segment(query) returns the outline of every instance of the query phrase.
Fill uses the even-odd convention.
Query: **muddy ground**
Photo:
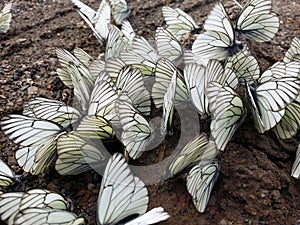
[[[300,218],[300,182],[290,176],[292,166],[298,142],[296,138],[284,141],[278,141],[272,133],[258,134],[253,125],[251,119],[247,118],[245,122],[228,145],[225,152],[220,156],[221,171],[206,210],[205,214],[199,214],[196,210],[189,195],[186,190],[184,176],[161,183],[148,186],[150,198],[150,208],[162,205],[172,216],[168,221],[160,223],[173,225],[192,224],[295,224]],[[34,1],[20,0],[15,0],[13,8],[13,18],[10,29],[7,34],[0,34],[0,117],[10,113],[20,113],[22,109],[22,103],[34,95],[61,100],[65,95],[73,92],[64,86],[57,76],[55,70],[59,66],[54,50],[58,46],[71,51],[76,47],[82,48],[94,57],[103,51],[96,39],[77,13],[71,1],[59,0],[38,0]],[[52,168],[44,174],[37,176],[26,174],[23,183],[11,187],[6,191],[19,191],[34,188],[45,188],[63,193],[72,199],[76,213],[85,217],[90,225],[95,224],[95,208],[101,177],[92,171],[79,176],[61,176]],[[179,7],[191,15],[199,24],[203,24],[205,17],[213,7],[215,0],[189,0],[181,1],[177,0],[137,1],[128,1],[131,8],[131,15],[129,19],[137,33],[153,40],[156,27],[163,24],[161,8],[164,4],[173,7]],[[262,44],[249,43],[250,48],[258,60],[262,69],[283,58],[285,52],[294,36],[300,37],[300,0],[273,0],[273,9],[278,15],[280,19],[280,29],[273,41]],[[17,148],[0,132],[1,158],[10,164],[18,174],[23,174],[22,170],[16,164],[13,151]],[[160,160],[163,150],[167,155],[177,143],[175,137],[168,139],[147,157],[142,157],[139,163],[152,163]],[[238,8],[234,6],[234,1],[222,1],[232,17],[236,13]],[[83,1],[96,9],[100,1],[93,0]],[[0,7],[4,4],[1,0]]]

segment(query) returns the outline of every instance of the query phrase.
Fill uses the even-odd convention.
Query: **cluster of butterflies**
[[[8,30],[9,29],[12,16],[11,11],[12,6],[12,2],[8,3],[7,3],[1,11],[0,14],[0,33],[6,33]]]
[[[119,153],[115,153],[108,161],[104,172],[98,198],[96,214],[97,214],[97,224],[101,225],[110,224],[124,224],[128,225],[149,224],[153,224],[167,219],[171,216],[161,207],[154,208],[147,212],[149,199],[147,190],[144,183],[138,177],[133,175],[124,157]],[[85,219],[76,215],[69,211],[73,208],[70,200],[59,194],[48,190],[40,189],[33,189],[25,192],[10,192],[6,193],[0,192],[0,219],[10,225],[30,225],[34,224],[43,225],[47,224],[64,225],[77,225],[86,224]],[[1,165],[1,169],[3,168],[12,175],[13,173],[7,165],[0,161]],[[9,180],[6,174],[1,171],[0,176],[4,176],[4,179]]]
[[[147,224],[156,223],[154,215],[159,215],[162,221],[170,216],[161,208],[156,208],[145,214],[148,202],[147,191],[140,179],[132,175],[125,160],[119,153],[111,156],[100,142],[117,137],[125,147],[124,154],[125,158],[138,159],[148,147],[155,135],[172,135],[172,123],[175,109],[185,108],[187,103],[192,104],[202,119],[210,119],[210,138],[202,132],[194,137],[174,158],[166,170],[164,176],[173,177],[189,169],[187,177],[187,188],[199,212],[204,212],[214,185],[219,174],[220,166],[217,159],[218,151],[224,151],[228,143],[246,116],[248,104],[256,129],[261,133],[271,130],[281,139],[291,138],[296,134],[300,125],[300,39],[294,38],[282,62],[277,62],[261,74],[256,58],[251,55],[245,40],[260,42],[270,41],[279,29],[279,19],[271,10],[271,0],[249,0],[242,9],[235,23],[230,20],[225,9],[221,3],[217,3],[208,16],[203,26],[205,31],[197,36],[190,50],[184,49],[181,42],[188,34],[201,29],[190,16],[178,8],[163,6],[162,11],[167,27],[157,27],[155,34],[155,48],[144,37],[138,36],[126,18],[130,12],[125,0],[102,1],[97,12],[79,0],[71,0],[79,8],[78,12],[92,30],[101,45],[105,46],[105,52],[95,59],[81,49],[76,48],[73,53],[59,47],[56,51],[61,67],[57,69],[57,74],[65,85],[74,90],[75,103],[73,107],[59,101],[36,97],[23,105],[23,115],[11,114],[3,117],[0,122],[1,129],[14,143],[20,146],[15,153],[16,160],[23,170],[34,175],[42,173],[55,162],[55,168],[61,175],[74,175],[100,167],[105,168],[99,195],[97,214],[99,224],[116,224],[133,214],[143,215],[125,224]],[[0,183],[3,187],[9,185],[20,178],[1,162]],[[152,101],[157,109],[162,107],[163,114],[159,133],[149,122]],[[300,154],[298,150],[291,175],[299,179],[300,171]],[[240,98],[237,89],[244,89],[246,97]]]

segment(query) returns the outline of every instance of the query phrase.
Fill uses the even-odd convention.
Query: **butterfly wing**
[[[215,184],[217,180],[219,172],[219,165],[217,160],[212,161],[202,161],[198,164],[194,166],[188,174],[187,179],[187,189],[193,198],[193,201],[195,206],[199,212],[203,213],[205,210],[211,194],[213,187]]]
[[[40,208],[28,208],[19,212],[16,216],[14,220],[14,224],[17,225],[33,225],[31,224],[40,225],[81,225],[85,224],[85,220],[82,218],[78,218],[75,214],[68,211],[60,210],[56,209]]]
[[[16,176],[14,171],[4,162],[0,159],[0,186],[4,186],[4,187],[12,185],[15,181]]]
[[[157,63],[156,65],[155,72],[155,82],[152,88],[152,91],[151,96],[157,108],[161,107],[163,104],[163,99],[164,97],[174,72],[176,72],[177,76],[177,79],[176,84],[177,82],[175,97],[175,104],[182,102],[186,102],[188,99],[188,94],[187,90],[183,81],[183,78],[181,74],[174,65],[174,64],[167,59],[163,58],[160,58]]]
[[[199,27],[196,23],[193,18],[179,8],[174,9],[170,7],[166,6],[162,6],[162,13],[165,21],[167,25],[167,29],[178,41],[182,40],[184,36],[188,33],[199,29]]]
[[[272,5],[272,0],[250,0],[245,6],[240,14],[236,23],[236,28],[237,32],[247,38],[251,39],[255,41],[260,42],[270,41],[274,37],[277,32],[279,28],[279,18],[275,14],[270,12]]]
[[[4,7],[0,13],[0,33],[6,33],[8,31],[10,24],[12,16],[11,11],[12,6],[12,2],[5,4],[5,6]]]
[[[290,47],[286,53],[284,59],[282,60],[286,63],[290,63],[288,62],[295,61],[300,62],[300,39],[296,37],[294,37],[291,43]]]
[[[145,115],[149,115],[151,110],[151,104],[150,95],[144,84],[144,81],[141,73],[139,69],[134,68],[131,66],[124,66],[119,72],[117,80],[115,85],[116,85],[117,90],[120,92],[126,93],[131,100],[136,109],[140,110],[139,111]]]
[[[35,97],[37,98],[31,99],[23,105],[23,115],[39,119],[48,120],[58,124],[65,128],[79,120],[80,116],[81,118],[81,113],[76,109],[72,107],[67,105],[63,102],[58,101],[40,97]]]
[[[163,27],[158,27],[156,30],[155,41],[156,39],[156,44],[159,56],[162,57],[166,58],[171,61],[175,63],[179,61],[183,54],[183,49],[181,45],[169,31],[162,28]]]
[[[276,135],[277,137],[281,139],[285,139],[292,138],[297,132],[300,126],[300,103],[295,101],[290,104],[286,107],[285,112],[282,118],[278,124],[272,128],[272,130]]]
[[[74,175],[79,174],[91,169],[92,164],[94,169],[94,167],[98,166],[100,167],[104,165],[108,158],[108,153],[99,148],[97,148],[93,145],[87,141],[82,138],[74,132],[71,132],[60,136],[57,141],[57,149],[58,157],[56,161],[55,168],[59,174],[64,175]]]
[[[103,179],[101,183],[97,205],[97,220],[98,224],[116,224],[123,219],[133,214],[142,214],[146,212],[148,201],[147,191],[142,181],[134,177],[130,170],[128,165],[125,161],[121,154],[115,153],[110,159],[107,164],[103,175]],[[140,193],[141,195],[137,194]]]
[[[172,177],[179,173],[186,168],[194,164],[203,160],[210,160],[214,159],[217,153],[217,149],[214,143],[208,140],[207,136],[203,133],[199,134],[201,135],[197,135],[194,139],[187,143],[185,147],[182,150],[171,163],[168,168],[168,172],[171,177]]]
[[[116,24],[119,25],[121,25],[124,19],[125,19],[129,16],[130,10],[128,5],[126,1],[124,0],[109,0],[109,1],[111,5],[112,10],[112,14]]]
[[[208,62],[209,59],[225,60],[224,59],[233,53],[231,51],[235,52],[234,48],[236,43],[235,42],[235,36],[233,28],[229,18],[222,4],[218,2],[208,16],[204,24],[205,32],[199,35],[195,41],[192,46],[192,52],[198,57],[204,61]]]
[[[126,148],[126,150],[131,158],[135,159],[141,156],[141,155],[145,150],[152,132],[149,124],[147,120],[134,108],[130,102],[129,98],[125,95],[121,95],[116,102],[116,110],[123,130],[121,138],[122,142]]]
[[[143,215],[142,215],[135,219],[129,222],[125,223],[125,225],[146,225],[155,224],[162,221],[166,220],[171,217],[162,207],[156,207],[147,212]]]
[[[217,82],[209,82],[207,89],[207,94],[209,102],[209,107],[212,115],[212,119],[210,127],[211,135],[214,140],[216,144],[217,148],[223,151],[237,129],[241,119],[243,118],[244,112],[243,103],[239,96],[234,92],[232,88],[222,85]]]

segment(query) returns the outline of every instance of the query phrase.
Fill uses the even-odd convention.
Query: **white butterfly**
[[[124,20],[125,19],[129,16],[130,10],[128,5],[126,1],[124,0],[109,0],[111,7],[112,15],[117,25],[121,25]]]
[[[4,187],[12,185],[19,177],[15,173],[7,164],[0,159],[0,186],[4,186]]]
[[[212,161],[202,161],[193,167],[189,173],[187,177],[187,189],[193,198],[193,202],[198,211],[202,213],[203,212],[205,211],[206,207],[210,197],[213,187],[217,180],[220,168],[217,160]]]
[[[263,73],[258,80],[258,85],[255,89],[251,86],[247,85],[248,94],[250,99],[252,113],[256,127],[260,133],[262,133],[270,129],[276,125],[282,118],[285,112],[285,108],[294,100],[299,96],[300,86],[299,71],[300,73],[300,63],[296,62],[285,63],[283,62],[276,63],[270,68]]]
[[[109,30],[108,28],[108,24],[110,24],[111,20],[111,8],[107,1],[105,0],[101,1],[100,5],[97,11],[96,11],[88,6],[82,2],[78,0],[72,0],[72,1],[75,5],[79,7],[80,11],[77,11],[80,15],[92,30],[94,34],[98,40],[102,45],[104,45],[108,35]]]
[[[167,25],[167,29],[178,41],[182,40],[184,36],[188,33],[198,31],[200,28],[196,23],[193,18],[179,8],[174,9],[170,7],[166,6],[162,6],[162,13],[165,21]]]
[[[232,88],[223,85],[215,81],[213,81],[208,84],[206,92],[209,102],[209,106],[212,116],[210,127],[212,137],[215,142],[218,149],[223,151],[235,132],[242,119],[244,115],[244,108],[243,103],[239,96],[234,92]]]
[[[272,130],[276,135],[278,138],[282,139],[286,139],[291,138],[295,135],[296,135],[300,126],[300,102],[295,100],[295,101],[291,103],[285,108],[285,112],[282,118],[272,129]]]
[[[171,216],[160,207],[153,209],[146,213],[149,199],[148,196],[148,192],[142,180],[132,174],[128,165],[122,155],[117,153],[112,156],[108,162],[104,172],[100,188],[97,206],[97,224],[101,225],[108,224],[118,224],[120,223],[128,225],[143,225],[156,223],[167,219]],[[138,217],[128,222],[123,222],[129,217],[137,214]]]
[[[298,37],[294,37],[291,43],[290,47],[286,53],[284,59],[282,60],[286,63],[288,63],[292,61],[296,61],[300,62],[300,39]]]
[[[213,160],[217,154],[217,149],[214,143],[208,140],[208,139],[205,133],[201,133],[201,134],[196,136],[195,138],[188,142],[185,146],[172,161],[168,168],[167,175],[171,176],[172,177],[184,170],[184,169],[189,167],[201,161],[206,160]]]
[[[6,33],[8,30],[9,29],[12,16],[11,11],[12,6],[12,2],[5,4],[4,8],[1,10],[0,15],[0,33]]]
[[[127,152],[131,158],[135,159],[141,156],[146,149],[146,147],[150,140],[152,130],[148,122],[133,106],[128,96],[124,94],[121,94],[115,104],[116,110],[118,116],[123,130],[121,138],[122,143],[126,146],[125,152]]]
[[[91,169],[92,166],[93,170],[95,167],[99,168],[103,168],[108,158],[109,153],[105,149],[101,149],[101,145],[99,144],[93,143],[81,137],[75,132],[69,132],[71,133],[64,134],[59,137],[57,141],[57,149],[58,157],[55,164],[55,168],[58,173],[62,175],[76,175],[82,173]]]
[[[135,108],[145,115],[150,115],[151,107],[151,103],[150,94],[148,90],[146,89],[142,75],[139,69],[134,68],[131,66],[125,66],[119,71],[117,79],[115,85],[119,93],[117,94],[123,93],[121,92],[126,93],[132,102]]]
[[[57,193],[50,191],[42,189],[33,189],[26,192],[16,192],[0,193],[0,214],[1,220],[6,222],[9,224],[15,224],[16,216],[20,212],[29,208],[45,208],[52,209],[67,210],[71,208],[70,201],[61,195]]]

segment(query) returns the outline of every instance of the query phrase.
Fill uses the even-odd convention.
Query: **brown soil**
[[[258,134],[253,125],[251,119],[247,119],[227,147],[225,152],[220,157],[221,171],[205,213],[201,214],[196,211],[190,196],[186,191],[185,180],[183,176],[159,184],[148,186],[150,198],[150,208],[162,206],[173,216],[163,224],[267,224],[295,224],[300,217],[300,182],[290,176],[293,161],[298,143],[297,138],[279,142],[272,133]],[[37,1],[15,0],[13,8],[13,19],[10,30],[5,34],[0,34],[0,117],[7,114],[21,112],[23,103],[34,95],[61,100],[65,94],[72,93],[58,78],[55,71],[58,66],[58,62],[54,51],[55,47],[62,47],[71,51],[76,47],[82,48],[90,54],[95,57],[103,50],[90,30],[81,19],[70,1],[56,0],[41,0]],[[17,184],[5,191],[19,191],[34,188],[45,188],[61,192],[72,199],[75,207],[74,212],[88,218],[88,224],[95,224],[95,211],[97,196],[101,179],[96,173],[90,172],[77,176],[59,176],[52,167],[46,174],[37,176],[26,175],[21,184]],[[131,14],[130,21],[137,33],[153,40],[156,27],[163,24],[161,8],[164,4],[173,7],[179,7],[191,15],[199,24],[203,22],[216,0],[172,0],[138,1],[128,1],[131,8]],[[260,44],[249,43],[250,48],[259,61],[262,69],[283,58],[284,54],[294,36],[300,37],[300,0],[273,0],[273,9],[279,16],[281,22],[279,32],[271,42]],[[16,164],[13,151],[17,148],[0,132],[1,157],[11,165],[19,175],[22,171]],[[153,163],[160,157],[162,149],[167,153],[176,143],[176,137],[165,141],[161,146],[148,157],[140,159]],[[233,1],[225,0],[223,2],[230,13],[237,12]],[[100,1],[89,0],[85,2],[96,9]],[[0,7],[4,6],[1,1]]]

